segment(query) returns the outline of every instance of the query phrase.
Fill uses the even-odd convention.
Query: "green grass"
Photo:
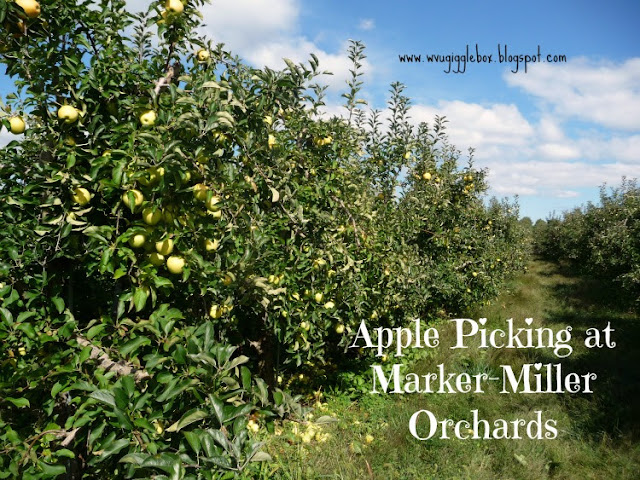
[[[615,304],[616,294],[594,280],[579,279],[565,274],[555,265],[535,261],[527,274],[516,278],[510,291],[474,314],[470,318],[488,317],[488,327],[505,328],[505,319],[512,318],[522,326],[525,317],[534,317],[534,327],[543,325],[558,330],[572,325],[574,353],[567,358],[558,359],[548,349],[484,349],[450,350],[454,340],[453,326],[447,322],[440,325],[441,345],[434,353],[408,369],[419,374],[433,371],[442,362],[449,372],[500,372],[500,365],[509,364],[517,367],[525,363],[561,363],[565,372],[597,372],[593,394],[500,394],[498,385],[488,387],[484,394],[367,395],[354,402],[345,396],[329,397],[325,412],[315,411],[316,417],[332,412],[339,421],[321,427],[329,435],[325,442],[302,443],[299,436],[289,434],[292,425],[285,426],[285,434],[267,438],[267,449],[275,461],[263,467],[264,477],[279,479],[480,479],[636,479],[640,470],[640,373],[640,319],[632,313],[619,309]],[[478,408],[481,419],[532,419],[534,410],[542,410],[544,419],[556,419],[560,435],[555,440],[484,440],[432,439],[421,442],[410,435],[408,428],[409,416],[421,409],[431,410],[438,418],[470,419],[470,410]],[[614,329],[613,340],[618,343],[615,349],[586,349],[583,342],[585,330],[590,327],[604,328],[608,321]],[[369,445],[365,439],[368,433],[375,438]]]

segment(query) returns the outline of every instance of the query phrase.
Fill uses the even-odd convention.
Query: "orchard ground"
[[[560,363],[569,371],[597,371],[598,377],[592,395],[503,395],[497,387],[484,394],[424,395],[364,395],[355,402],[346,394],[328,395],[327,403],[315,415],[335,415],[337,422],[319,427],[321,441],[304,442],[308,425],[290,423],[282,434],[268,437],[268,450],[276,461],[263,469],[273,478],[282,479],[436,479],[492,479],[496,478],[531,479],[549,478],[564,479],[636,478],[640,460],[640,448],[636,442],[640,433],[640,418],[634,406],[640,393],[640,380],[637,369],[640,353],[636,347],[640,339],[640,328],[636,315],[608,303],[610,288],[594,279],[573,277],[553,263],[535,261],[528,272],[514,279],[509,290],[487,306],[473,313],[489,318],[488,326],[503,327],[505,319],[533,317],[556,331],[569,325],[573,327],[575,352],[563,360],[531,350],[481,350],[473,347],[465,351],[443,348],[418,361],[410,370],[420,374],[434,371],[437,364],[444,363],[450,372],[496,372],[503,363],[516,367],[536,361]],[[557,419],[560,434],[556,440],[417,440],[409,434],[408,423],[413,412],[427,408],[440,418],[469,419],[471,409],[478,409],[482,417],[491,420],[497,418],[513,419],[531,417],[534,410],[542,410],[546,418]],[[586,349],[581,341],[588,327],[604,328],[609,321],[614,329],[615,349]],[[439,325],[443,345],[452,344],[455,333],[447,321]],[[296,427],[299,435],[291,434]]]

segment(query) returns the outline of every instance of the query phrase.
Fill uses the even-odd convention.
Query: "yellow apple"
[[[324,308],[328,309],[333,309],[335,307],[335,303],[333,301],[329,301],[325,303]]]
[[[210,211],[214,212],[219,210],[220,208],[217,204],[221,201],[220,197],[213,195],[210,199],[206,201],[206,208]]]
[[[207,61],[210,57],[210,53],[208,50],[204,49],[200,49],[196,54],[196,56],[199,62],[203,62]]]
[[[479,276],[478,275],[478,273],[476,272],[472,272],[472,276],[475,277]]]
[[[235,274],[231,272],[226,272],[223,277],[222,281],[225,286],[228,286],[233,283],[236,279]]]
[[[156,242],[155,246],[158,253],[162,255],[167,255],[171,254],[174,248],[174,241],[171,239],[167,238],[167,239],[160,241]]]
[[[144,196],[143,195],[139,190],[135,189],[128,191],[127,193],[126,191],[122,196],[123,203],[128,207],[130,208],[130,202],[128,193],[130,192],[133,194],[134,200],[134,207],[137,207],[141,205],[144,200]]]
[[[73,201],[79,205],[83,206],[89,203],[92,197],[91,193],[85,188],[81,187],[74,188],[74,191],[72,197]]]
[[[219,305],[215,304],[216,305],[212,305],[209,314],[212,318],[216,319],[221,317],[223,313],[223,309]]]
[[[220,242],[217,239],[213,241],[208,239],[206,240],[205,241],[205,250],[208,251],[216,251],[219,247]]]
[[[10,118],[9,123],[10,121],[10,130],[12,134],[18,135],[24,133],[26,126],[24,121],[21,117],[17,116]]]
[[[336,333],[339,334],[343,334],[345,330],[345,326],[342,324],[338,324],[335,329]]]
[[[163,265],[165,261],[164,256],[156,252],[149,254],[149,261],[155,266],[159,266]]]
[[[314,298],[317,303],[321,302],[323,298],[323,293],[319,292],[314,295]]]
[[[208,187],[204,184],[201,183],[194,185],[193,190],[194,197],[198,200],[203,201],[205,201],[207,198]]]
[[[164,167],[151,167],[148,171],[149,176],[148,179],[149,184],[153,185],[159,183],[159,182],[164,175],[165,171]]]
[[[304,321],[300,323],[300,328],[301,328],[306,331],[308,331],[310,328],[310,326],[308,322]]]
[[[129,239],[129,243],[132,248],[139,248],[144,247],[144,246],[146,242],[146,236],[143,234],[136,234]]]
[[[142,213],[142,217],[143,221],[149,225],[155,225],[161,221],[163,217],[161,209],[157,209],[150,207],[144,209]]]
[[[152,126],[156,123],[157,116],[156,112],[153,110],[148,110],[146,111],[140,115],[139,120],[143,126]]]
[[[64,121],[67,124],[71,124],[77,121],[79,114],[79,110],[74,107],[70,105],[62,105],[58,110],[57,115],[59,119]]]
[[[180,14],[184,11],[184,6],[180,0],[167,0],[165,4],[165,8],[169,13]]]
[[[431,178],[431,174],[428,172],[424,172],[422,176],[423,179],[426,180],[430,180]]]
[[[38,17],[41,11],[40,4],[35,0],[15,0],[15,2],[18,6],[22,7],[26,15],[30,18],[34,18]]]
[[[313,268],[317,269],[321,268],[326,265],[326,260],[322,259],[323,258],[319,258],[313,261]]]
[[[185,260],[181,257],[175,256],[171,256],[167,259],[166,263],[168,271],[173,274],[181,274],[185,265]]]
[[[215,219],[220,219],[222,216],[222,212],[221,210],[218,210],[214,211],[210,211],[209,214]]]
[[[268,137],[268,145],[269,149],[272,149],[276,144],[277,143],[276,138],[273,134],[270,134]]]

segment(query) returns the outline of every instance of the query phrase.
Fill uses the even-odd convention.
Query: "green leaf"
[[[242,366],[241,369],[242,386],[244,390],[248,391],[251,387],[251,371],[246,366]]]
[[[249,357],[242,355],[240,355],[232,360],[228,366],[226,367],[230,370],[249,361]]]
[[[30,403],[28,399],[24,398],[19,398],[5,397],[5,401],[6,400],[12,403],[17,407],[19,408],[26,407],[30,407]]]
[[[90,340],[102,332],[106,327],[106,325],[102,324],[97,324],[99,325],[95,325],[88,330],[86,334],[86,338]]]
[[[187,441],[194,452],[198,455],[202,449],[200,439],[201,432],[185,431],[183,433]]]
[[[53,303],[56,308],[58,313],[60,314],[64,311],[65,307],[65,304],[63,299],[59,297],[56,296],[51,298],[52,303]]]
[[[111,443],[108,447],[103,449],[102,453],[100,456],[99,461],[104,461],[109,457],[119,452],[123,449],[128,446],[130,442],[129,439],[123,438]]]
[[[120,352],[122,356],[127,356],[135,351],[139,348],[144,345],[150,345],[151,341],[148,337],[144,336],[139,336],[127,342],[121,347]]]
[[[114,409],[116,406],[115,397],[111,392],[104,390],[99,390],[90,393],[88,396],[113,407]]]
[[[262,451],[258,451],[251,457],[250,461],[253,462],[271,462],[273,461],[271,456],[266,452]]]
[[[23,324],[18,324],[17,329],[24,332],[30,339],[34,339],[37,335],[33,326],[31,323],[21,323]]]
[[[135,291],[133,301],[134,299],[134,305],[137,312],[141,311],[144,307],[148,298],[149,294],[147,289],[143,287],[138,287]]]
[[[177,432],[183,428],[191,424],[208,417],[209,415],[205,410],[192,409],[184,414],[182,418],[176,422],[166,429],[167,432]]]

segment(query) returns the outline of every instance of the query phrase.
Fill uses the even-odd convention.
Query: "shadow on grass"
[[[610,439],[636,442],[640,437],[640,316],[628,309],[610,282],[587,277],[578,277],[575,281],[555,284],[551,291],[560,307],[546,313],[546,324],[551,325],[573,326],[572,334],[576,348],[572,355],[562,360],[563,371],[581,373],[592,372],[597,374],[592,394],[565,395],[566,410],[573,422],[574,433],[596,440]],[[584,343],[588,329],[596,328],[602,331],[608,324],[613,329],[611,340],[616,343],[615,348],[585,348]],[[568,273],[558,266],[558,274]]]

